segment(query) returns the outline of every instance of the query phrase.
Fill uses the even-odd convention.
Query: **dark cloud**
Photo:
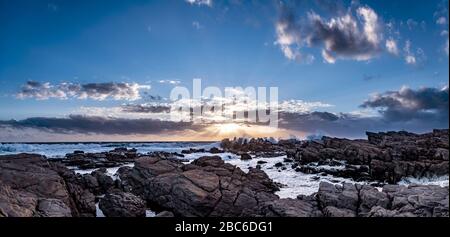
[[[128,104],[122,106],[122,110],[123,112],[136,113],[169,113],[171,109],[171,107],[170,106],[160,105],[137,104]]]
[[[376,132],[394,130],[404,130],[414,132],[425,132],[438,128],[449,128],[449,119],[448,86],[441,89],[437,88],[423,88],[416,90],[405,87],[397,91],[389,91],[374,95],[360,106],[368,110],[379,110],[379,115],[360,113],[336,113],[312,111],[301,109],[279,110],[279,127],[294,132],[300,132],[308,134],[322,134],[332,136],[355,138],[364,137],[366,131]],[[146,118],[140,119],[112,118],[76,115],[65,118],[31,118],[20,120],[0,121],[0,127],[7,127],[15,129],[37,129],[48,132],[66,134],[76,133],[83,134],[126,135],[141,134],[151,134],[156,135],[171,132],[196,131],[201,131],[208,126],[223,123],[213,120],[199,123],[164,121]],[[123,110],[130,113],[163,113],[169,111],[169,107],[162,104],[152,104],[129,104],[122,106]],[[248,125],[268,125],[269,122],[241,122]]]
[[[29,81],[24,85],[22,86],[20,91],[16,96],[21,99],[30,98],[34,98],[40,100],[44,100],[52,98],[61,99],[75,98],[80,99],[86,99],[103,100],[107,99],[122,100],[136,100],[141,98],[140,93],[140,89],[150,89],[150,87],[145,85],[140,85],[136,83],[116,83],[112,82],[104,83],[90,83],[86,84],[64,83],[53,85],[49,82],[43,83],[35,81]]]
[[[312,134],[320,133],[333,136],[348,137],[364,137],[365,131],[375,131],[404,130],[414,132],[427,132],[437,128],[449,128],[449,91],[448,86],[442,88],[423,88],[416,90],[404,87],[398,91],[390,91],[374,95],[368,100],[363,103],[361,107],[367,109],[378,109],[381,116],[365,116],[346,113],[335,114],[327,112],[287,113],[279,113],[280,120],[279,127]]]
[[[309,134],[320,134],[324,135],[351,138],[364,138],[366,131],[378,132],[383,131],[397,131],[402,130],[420,133],[430,131],[437,128],[448,128],[448,119],[445,121],[434,120],[431,118],[426,119],[424,118],[419,119],[413,118],[407,121],[391,121],[387,120],[383,117],[366,117],[342,113],[337,115],[332,119],[317,118],[317,117],[310,114],[280,114],[281,120],[279,124],[280,128],[288,129]]]
[[[379,94],[376,94],[362,104],[361,107],[378,109],[385,119],[389,121],[406,121],[414,119],[443,121],[448,123],[449,101],[449,91],[448,86],[441,89],[437,88],[423,88],[416,90],[404,87],[398,91],[390,91]]]
[[[170,131],[181,131],[187,129],[198,129],[201,125],[194,125],[190,122],[178,122],[164,121],[152,119],[134,119],[114,118],[92,117],[77,115],[72,115],[66,118],[49,118],[41,117],[29,118],[17,121],[16,120],[0,121],[0,125],[13,127],[14,128],[28,128],[41,129],[58,133],[71,133],[116,134],[121,135],[144,134],[158,134]]]
[[[299,59],[301,55],[300,49],[305,46],[312,47],[322,47],[322,56],[326,62],[333,63],[338,59],[352,59],[360,61],[368,60],[376,56],[380,51],[380,46],[383,36],[382,36],[380,20],[374,10],[366,6],[360,6],[355,9],[356,17],[350,10],[329,19],[325,19],[314,12],[308,12],[307,17],[298,20],[292,9],[282,6],[280,12],[280,16],[276,25],[277,29],[277,43],[281,48],[286,57],[290,59]],[[322,5],[327,5],[327,1],[323,1]],[[333,5],[328,6],[333,7]]]

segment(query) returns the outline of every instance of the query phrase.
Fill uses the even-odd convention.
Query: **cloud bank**
[[[112,82],[106,83],[90,83],[86,84],[64,83],[53,85],[49,82],[43,83],[35,81],[29,81],[22,86],[20,91],[16,96],[20,99],[33,98],[38,100],[57,99],[63,99],[63,100],[71,98],[80,99],[84,99],[103,100],[107,99],[120,100],[127,100],[132,101],[140,99],[140,90],[150,89],[150,86],[146,85],[140,85],[136,83],[116,83]]]
[[[170,131],[181,131],[187,129],[195,129],[201,127],[200,125],[195,125],[189,122],[179,122],[165,121],[153,119],[137,119],[115,118],[109,118],[94,116],[71,115],[65,118],[57,118],[37,117],[20,120],[0,121],[0,126],[8,126],[20,129],[29,128],[40,129],[58,133],[71,133],[114,134],[126,135],[137,134],[158,134]]]
[[[295,100],[281,102],[279,108],[279,130],[286,134],[304,135],[321,133],[325,135],[356,138],[363,137],[366,131],[406,130],[413,132],[425,132],[437,128],[448,128],[449,96],[449,90],[446,86],[442,88],[427,87],[416,89],[405,87],[395,90],[374,94],[360,105],[362,110],[350,113],[333,113],[325,111],[317,111],[317,109],[326,109],[332,105],[319,102],[307,102]],[[20,120],[10,120],[0,121],[0,138],[6,140],[14,138],[15,134],[22,134],[23,139],[36,135],[36,131],[48,132],[47,134],[58,134],[111,135],[127,136],[138,135],[145,136],[152,135],[157,141],[159,136],[163,137],[168,134],[172,134],[174,138],[184,139],[188,131],[194,137],[204,139],[214,139],[220,129],[220,124],[226,123],[223,112],[228,113],[228,110],[209,110],[204,114],[205,120],[200,121],[174,120],[168,113],[174,104],[155,103],[135,104],[128,103],[119,107],[105,108],[86,108],[83,113],[60,118],[37,117]],[[246,135],[253,131],[259,134],[272,128],[264,127],[265,123],[237,121],[245,130]],[[245,107],[242,103],[233,109],[256,108],[258,107]],[[24,131],[31,131],[28,135],[23,135]],[[190,114],[180,114],[181,118]],[[197,106],[205,107],[205,104]]]
[[[380,113],[386,120],[395,122],[400,121],[407,121],[416,119],[424,122],[431,121],[439,121],[448,123],[449,101],[449,88],[448,86],[441,88],[423,88],[416,90],[411,89],[407,87],[403,87],[398,91],[390,91],[373,95],[370,99],[364,102],[360,107],[378,109]]]

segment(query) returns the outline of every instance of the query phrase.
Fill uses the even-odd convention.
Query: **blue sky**
[[[90,1],[40,0],[14,1],[0,0],[0,120],[22,120],[35,117],[63,118],[75,113],[82,107],[117,107],[129,102],[115,98],[97,99],[62,98],[55,97],[40,99],[34,95],[19,99],[17,95],[28,81],[57,85],[63,83],[83,84],[96,83],[133,83],[152,86],[148,94],[167,97],[174,84],[159,82],[173,80],[182,85],[190,86],[193,78],[202,78],[204,86],[278,86],[280,101],[293,99],[334,105],[330,107],[316,109],[336,114],[360,111],[361,105],[375,93],[398,91],[404,86],[417,93],[422,88],[434,88],[448,92],[448,1],[439,0],[431,1],[331,1],[324,0],[308,1],[171,0],[167,1],[146,0],[132,1]],[[364,17],[358,13],[359,9],[367,9],[377,16],[376,27],[377,42],[369,41],[370,47],[365,46],[370,35],[356,39],[355,46],[345,45],[343,51],[328,49],[336,57],[328,63],[322,55],[326,43],[337,39],[331,28],[321,33],[315,32],[308,16],[313,13],[321,17],[319,23],[329,27],[333,19],[340,19],[347,15],[358,25],[359,34],[364,34]],[[284,36],[297,38],[284,46],[302,55],[297,58],[288,58],[280,43]],[[283,13],[295,17],[289,30],[280,32],[278,27],[283,21]],[[397,45],[397,53],[390,52],[386,47],[386,40],[392,40]],[[307,36],[318,39],[316,43],[307,42]],[[350,51],[359,46],[368,52]],[[414,57],[414,62],[406,60],[408,56]],[[374,106],[369,108],[377,111],[380,107]],[[448,127],[448,121],[439,125]]]

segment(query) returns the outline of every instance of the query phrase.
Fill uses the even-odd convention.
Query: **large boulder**
[[[232,165],[226,163],[217,156],[200,158],[187,165],[175,160],[165,160],[153,157],[145,157],[137,160],[134,168],[120,174],[120,178],[126,187],[136,194],[145,198],[147,202],[158,206],[162,209],[173,212],[177,216],[196,216],[200,217],[215,216],[241,216],[246,209],[251,209],[264,202],[279,199],[274,193],[278,188],[263,171],[252,169],[247,173]]]
[[[1,203],[3,211],[8,210],[6,214],[9,216],[37,216],[41,213],[49,213],[53,215],[51,209],[59,207],[64,211],[64,215],[69,215],[66,210],[71,206],[74,212],[77,208],[72,205],[73,201],[69,192],[67,189],[65,181],[57,172],[52,169],[52,165],[42,156],[38,155],[22,154],[16,155],[0,156],[0,180],[5,188],[2,192],[3,197]],[[53,200],[59,200],[57,203]]]
[[[119,193],[112,193],[105,195],[105,197],[101,199],[99,203],[99,207],[102,211],[106,217],[145,217],[146,207],[146,203],[140,198],[131,193],[117,192]]]
[[[19,154],[17,155],[0,156],[0,181],[3,187],[0,195],[2,215],[11,216],[95,216],[95,197],[80,180],[81,178],[65,167],[57,163],[49,162],[44,156],[29,154]]]
[[[62,201],[58,199],[40,199],[38,203],[37,210],[37,215],[43,217],[71,217],[71,209]]]
[[[36,206],[38,202],[38,198],[33,194],[28,192],[22,191],[17,191],[13,189],[9,186],[5,184],[0,180],[0,217],[29,217],[33,216],[36,212]]]

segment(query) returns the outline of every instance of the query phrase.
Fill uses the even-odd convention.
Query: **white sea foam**
[[[296,171],[291,167],[290,163],[285,163],[286,169],[276,168],[275,164],[284,160],[287,156],[279,156],[281,157],[267,158],[254,158],[251,160],[247,160],[233,159],[226,162],[228,162],[239,167],[247,173],[250,167],[256,167],[258,161],[265,161],[265,164],[260,164],[262,170],[266,172],[268,176],[276,182],[280,183],[284,186],[276,193],[280,198],[295,198],[299,195],[310,195],[318,191],[320,182],[327,182],[339,184],[346,183],[358,183],[363,184],[363,182],[356,182],[348,179],[330,176],[322,176],[314,174],[306,174]]]
[[[96,208],[96,217],[105,217],[105,216],[103,212],[99,207],[99,203],[98,202],[95,204]]]
[[[419,178],[410,177],[402,179],[398,184],[407,186],[408,185],[414,184],[429,185],[437,185],[443,187],[448,187],[449,185],[449,176],[442,176],[438,177],[424,178],[417,179]]]
[[[145,211],[147,212],[146,213],[145,216],[148,217],[155,217],[156,215],[156,213],[149,209]]]

